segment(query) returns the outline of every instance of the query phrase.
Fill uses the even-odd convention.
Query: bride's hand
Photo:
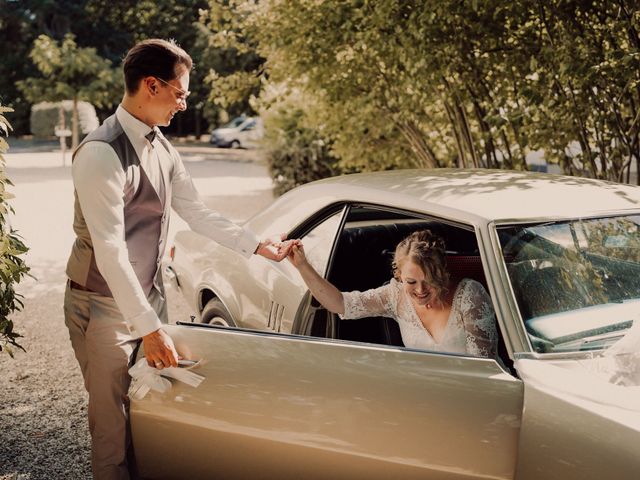
[[[291,240],[293,243],[290,248],[287,258],[297,269],[306,263],[307,261],[303,246],[302,241],[298,240]]]

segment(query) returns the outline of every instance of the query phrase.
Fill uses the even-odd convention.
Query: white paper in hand
[[[129,373],[132,378],[131,384],[129,390],[129,397],[138,400],[144,398],[149,391],[152,390],[162,393],[166,392],[171,389],[172,385],[170,381],[163,377],[173,378],[193,387],[198,387],[204,379],[204,377],[193,372],[186,368],[169,367],[161,370],[148,366],[146,358],[142,358],[137,361],[135,365],[129,369]],[[198,365],[198,361],[194,366]]]

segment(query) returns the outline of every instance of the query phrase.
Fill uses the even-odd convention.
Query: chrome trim
[[[166,265],[164,271],[165,274],[170,282],[173,282],[178,289],[182,288],[181,287],[177,274],[171,265]]]
[[[553,216],[511,219],[495,219],[490,222],[500,227],[511,225],[532,224],[554,222],[571,221],[589,219],[611,217],[622,217],[634,214],[640,215],[640,209],[636,208],[632,209],[622,209],[598,212],[594,212],[593,214],[567,217],[568,216]]]
[[[505,294],[503,299],[508,306],[512,319],[518,321],[517,330],[520,345],[524,348],[528,348],[528,352],[533,352],[534,350],[526,330],[517,302],[508,273],[508,270],[503,256],[501,247],[498,236],[495,222],[490,222],[487,226],[494,258],[501,282],[501,291]],[[513,354],[515,359],[517,354],[514,348]],[[516,322],[510,322],[511,326]]]

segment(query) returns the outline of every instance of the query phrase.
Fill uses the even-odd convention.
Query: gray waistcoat
[[[171,197],[166,187],[170,188],[170,172],[162,171],[162,184],[160,196],[155,190],[141,165],[135,150],[114,114],[110,117],[97,129],[90,133],[75,151],[74,156],[85,143],[91,141],[101,141],[110,145],[116,153],[126,174],[126,181],[123,193],[124,201],[124,221],[125,239],[128,250],[129,260],[144,291],[148,295],[154,286],[162,293],[160,268],[160,264],[166,242],[169,219],[169,203],[166,199]],[[74,229],[76,237],[67,266],[67,274],[69,278],[93,291],[106,296],[112,296],[110,289],[97,267],[91,238],[76,194],[75,192],[74,215]],[[170,154],[169,147],[159,138],[166,151],[157,153]]]

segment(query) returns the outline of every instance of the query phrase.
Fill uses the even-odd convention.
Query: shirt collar
[[[121,106],[123,105],[118,105],[116,112],[116,116],[133,145],[136,149],[145,147],[145,137],[153,130],[158,134],[160,130],[156,127],[152,128],[132,115]]]

